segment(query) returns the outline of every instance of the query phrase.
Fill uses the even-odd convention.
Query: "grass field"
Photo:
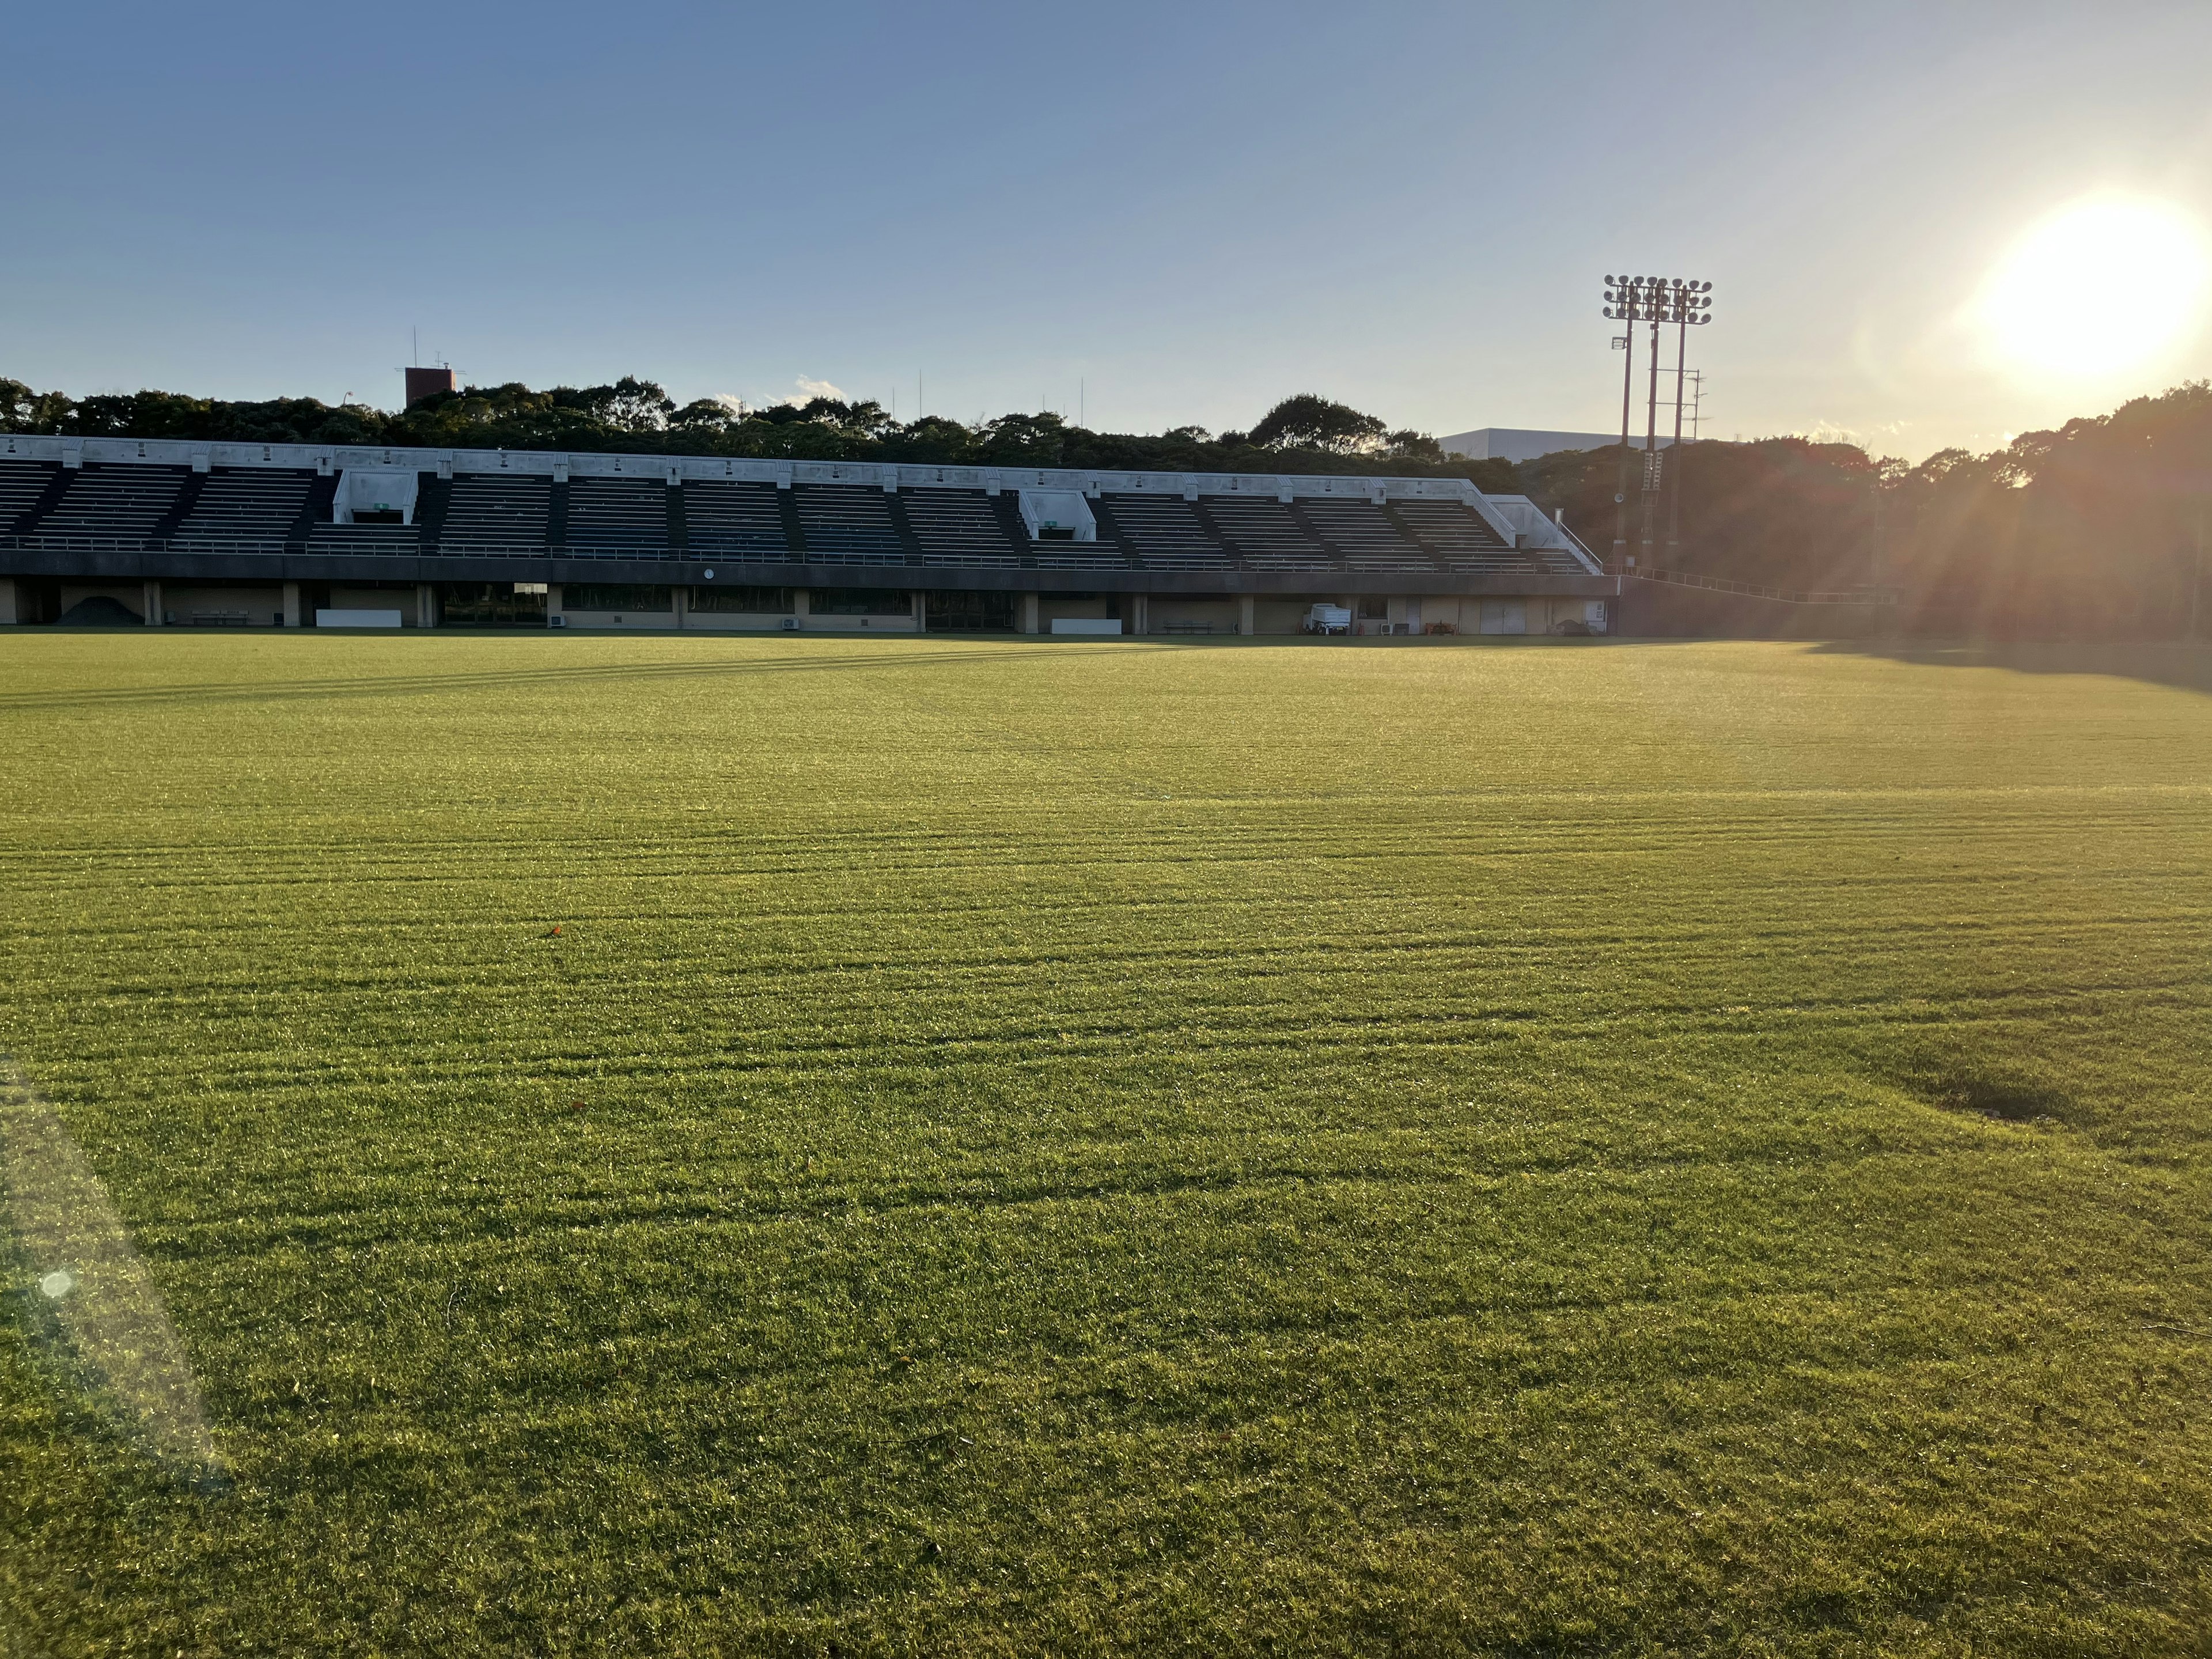
[[[197,1376],[228,1482],[184,1481],[82,1381],[19,1250],[0,1327],[0,1651],[11,1654],[951,1652],[2185,1653],[2212,1641],[2212,709],[2194,659],[2048,652],[2019,665],[1768,644],[1320,645],[167,635],[0,638],[0,1044],[64,1121],[135,1237]]]

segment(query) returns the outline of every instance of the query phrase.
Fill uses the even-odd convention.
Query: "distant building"
[[[1590,450],[1620,443],[1618,434],[1509,428],[1481,428],[1442,438],[1441,444],[1447,453],[1478,459],[1499,459],[1516,463],[1558,452]],[[1672,439],[1662,434],[1658,440],[1659,447],[1670,447]],[[1642,447],[1644,435],[1639,432],[1632,438],[1634,447]]]
[[[455,372],[448,367],[422,368],[414,367],[404,369],[406,406],[410,408],[428,398],[458,390]]]

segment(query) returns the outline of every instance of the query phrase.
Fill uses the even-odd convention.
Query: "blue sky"
[[[2212,370],[2212,337],[2200,328],[2126,374],[2054,382],[1988,362],[1959,320],[1996,258],[2036,218],[2084,194],[2122,190],[2212,219],[2212,6],[1924,4],[840,7],[16,7],[3,20],[13,118],[0,194],[0,374],[80,393],[149,386],[239,398],[293,392],[395,404],[411,331],[471,380],[588,383],[636,372],[687,396],[785,397],[809,381],[963,417],[1049,405],[1109,429],[1246,426],[1280,395],[1312,389],[1437,434],[1489,424],[1601,428],[1618,422],[1620,362],[1599,312],[1601,277],[1622,268],[1712,279],[1717,321],[1697,342],[1717,435],[1818,430],[1914,458],[1950,442],[1977,446]]]

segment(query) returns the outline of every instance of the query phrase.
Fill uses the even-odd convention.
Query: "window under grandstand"
[[[689,606],[693,611],[765,615],[789,615],[794,611],[793,589],[788,587],[700,586],[690,589]]]
[[[1016,595],[998,590],[969,591],[933,591],[926,595],[926,627],[932,631],[1013,631],[1016,627]]]
[[[912,614],[911,593],[899,590],[872,588],[815,589],[811,597],[810,611],[817,615],[866,616],[907,616]]]
[[[673,589],[671,586],[633,584],[568,584],[562,587],[562,610],[586,612],[670,612],[673,611]]]
[[[505,582],[459,582],[437,585],[439,617],[447,626],[545,627],[547,621],[547,595],[543,584],[521,584]]]

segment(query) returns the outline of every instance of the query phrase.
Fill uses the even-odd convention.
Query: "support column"
[[[911,591],[910,599],[915,629],[917,634],[924,634],[927,631],[927,592],[921,590]]]
[[[301,624],[300,583],[288,580],[283,586],[283,626],[289,628],[299,628]]]
[[[1149,616],[1149,594],[1139,593],[1132,596],[1132,623],[1130,632],[1141,635],[1150,634]]]
[[[679,584],[672,586],[672,602],[675,629],[680,630],[686,627],[689,611],[689,587]]]
[[[1036,635],[1040,630],[1039,595],[1032,592],[1021,594],[1018,615],[1018,631],[1025,635]]]
[[[434,590],[429,583],[417,583],[416,596],[416,623],[417,628],[432,628],[436,627]]]
[[[144,624],[150,627],[162,625],[162,603],[161,585],[158,580],[148,580],[143,584],[143,603]]]
[[[805,620],[811,617],[811,590],[799,588],[793,591],[793,600],[794,618],[799,621],[803,630]]]
[[[19,584],[13,578],[0,578],[0,625],[13,625],[20,623],[21,613],[19,595]]]
[[[1253,636],[1256,632],[1256,603],[1255,595],[1247,593],[1239,597],[1239,634],[1245,636]]]

